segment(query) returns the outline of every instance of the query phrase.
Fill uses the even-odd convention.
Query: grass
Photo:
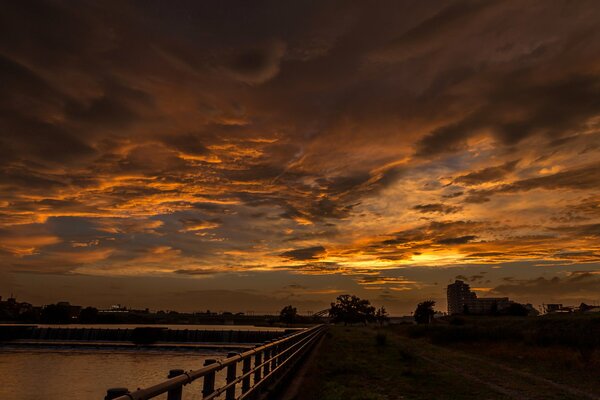
[[[418,357],[411,346],[405,345],[401,337],[380,329],[369,327],[331,327],[319,349],[318,356],[310,366],[304,385],[303,393],[298,396],[298,400],[343,400],[422,399],[506,399],[485,387],[474,387],[463,384],[463,378],[452,372],[445,369],[435,369],[427,362]],[[452,397],[448,397],[448,393],[453,393]]]
[[[557,315],[537,318],[523,318],[515,317],[493,318],[461,317],[458,324],[453,318],[446,324],[439,324],[428,326],[407,326],[394,328],[395,332],[415,340],[421,339],[435,345],[482,357],[490,361],[499,363],[526,372],[593,393],[600,393],[600,380],[597,373],[600,369],[600,317],[591,315],[574,316],[570,315]]]
[[[330,328],[309,368],[303,385],[304,391],[296,400],[443,399],[498,399],[517,398],[580,399],[592,394],[600,398],[600,382],[597,372],[600,368],[600,350],[582,356],[580,348],[594,348],[597,339],[596,330],[600,325],[595,318],[508,318],[471,318],[429,326],[349,327],[334,326]]]

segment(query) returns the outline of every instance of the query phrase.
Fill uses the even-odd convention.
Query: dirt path
[[[494,391],[513,399],[581,399],[600,400],[600,396],[563,384],[557,383],[545,378],[475,356],[427,344],[419,343],[419,348],[411,346],[419,357],[435,366],[453,372],[478,385],[484,385]]]

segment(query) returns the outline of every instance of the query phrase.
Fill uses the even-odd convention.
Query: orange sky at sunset
[[[411,312],[416,302],[433,297],[444,308],[445,286],[457,278],[465,279],[483,295],[506,296],[536,305],[546,302],[600,302],[600,28],[600,8],[596,1],[525,1],[379,2],[376,8],[365,2],[225,2],[47,1],[34,4],[5,1],[0,19],[0,295],[37,303],[61,301],[106,307],[111,304],[183,310],[275,311],[289,303],[304,311],[324,309],[339,293],[354,293],[399,314]]]

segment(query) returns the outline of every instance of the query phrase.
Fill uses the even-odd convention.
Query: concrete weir
[[[106,328],[90,328],[40,327],[33,325],[10,325],[8,326],[0,326],[0,344],[4,345],[39,346],[105,346],[128,347],[144,346],[157,347],[184,348],[190,347],[221,348],[233,347],[238,348],[250,347],[257,343],[261,343],[278,338],[289,332],[275,331],[219,330],[185,329],[171,329],[164,327],[147,327],[125,328],[114,327]]]

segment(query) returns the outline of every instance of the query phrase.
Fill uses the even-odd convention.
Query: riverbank
[[[556,378],[561,369],[558,364],[542,361],[537,370],[530,368],[534,360],[522,359],[522,364],[508,362],[503,358],[480,350],[485,347],[480,344],[468,350],[461,346],[433,344],[426,336],[410,337],[410,326],[374,327],[347,327],[338,326],[330,328],[316,357],[309,366],[302,385],[304,389],[294,400],[323,400],[436,399],[527,399],[532,398],[557,399],[600,399],[596,371],[597,358],[592,359],[588,373],[574,382],[570,373],[566,379],[560,380]],[[551,355],[555,349],[547,348],[544,353]],[[590,384],[589,379],[596,380],[596,384]],[[575,366],[569,363],[563,369]],[[573,363],[582,362],[574,359]],[[581,369],[586,370],[582,363]],[[530,354],[522,357],[534,356]]]

